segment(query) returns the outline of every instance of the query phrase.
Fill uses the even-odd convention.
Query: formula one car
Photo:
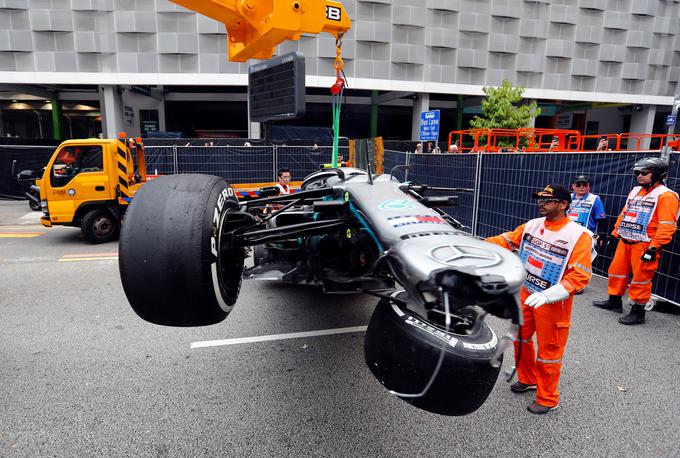
[[[525,272],[518,258],[509,251],[467,235],[460,223],[439,208],[456,205],[457,195],[427,195],[456,190],[398,181],[393,174],[376,175],[356,168],[342,167],[320,170],[305,179],[298,194],[276,195],[275,189],[264,189],[257,199],[239,202],[232,188],[221,178],[205,175],[177,175],[158,178],[141,187],[127,211],[120,238],[120,272],[123,286],[133,310],[142,318],[157,325],[196,326],[216,324],[227,317],[237,301],[243,277],[266,277],[299,284],[317,285],[328,293],[366,293],[381,297],[366,331],[365,360],[371,372],[390,392],[424,410],[446,415],[465,415],[480,408],[497,380],[503,352],[511,343],[521,319],[518,294]],[[490,314],[513,321],[508,334],[500,340],[484,320]],[[247,247],[253,247],[254,267],[243,270]]]

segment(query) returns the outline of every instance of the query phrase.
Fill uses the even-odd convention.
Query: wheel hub
[[[93,233],[99,237],[106,237],[111,233],[113,229],[113,225],[109,218],[103,216],[96,219],[93,225]]]

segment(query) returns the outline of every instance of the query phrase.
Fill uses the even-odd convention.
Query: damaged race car
[[[275,189],[264,189],[260,198],[239,202],[231,186],[222,178],[206,175],[180,175],[160,177],[144,185],[135,197],[126,214],[120,238],[120,272],[124,290],[134,311],[143,319],[156,324],[174,326],[198,326],[215,324],[226,318],[237,302],[242,278],[265,278],[300,284],[318,285],[325,293],[365,293],[380,297],[367,329],[365,339],[365,361],[372,374],[391,393],[421,409],[444,415],[466,415],[478,409],[486,400],[498,377],[504,350],[511,345],[522,319],[517,295],[526,274],[517,256],[506,250],[470,236],[459,223],[440,208],[455,206],[458,196],[429,194],[462,191],[398,181],[393,174],[377,174],[352,167],[337,167],[317,171],[305,179],[298,194],[276,195]],[[490,314],[512,321],[507,334],[499,339],[484,319]],[[244,270],[246,250],[252,247],[254,266]]]

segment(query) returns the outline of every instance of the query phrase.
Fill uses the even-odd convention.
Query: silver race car
[[[365,339],[365,360],[370,371],[390,392],[422,409],[445,415],[465,415],[481,407],[498,378],[503,351],[510,345],[522,320],[517,296],[525,274],[519,259],[509,251],[470,236],[459,222],[440,209],[456,205],[457,195],[430,195],[432,191],[453,193],[460,190],[431,187],[397,180],[392,174],[377,175],[355,168],[342,167],[322,170],[307,177],[298,193],[277,196],[275,189],[263,189],[261,198],[240,202],[225,179],[207,175],[179,175],[162,177],[143,185],[127,211],[120,238],[120,272],[123,286],[134,312],[151,323],[174,326],[197,326],[215,324],[226,318],[236,303],[243,278],[268,278],[300,284],[316,285],[328,293],[367,293],[381,298],[370,320]],[[499,339],[484,320],[488,313],[512,321],[508,333]],[[253,246],[254,266],[244,270],[245,253]]]

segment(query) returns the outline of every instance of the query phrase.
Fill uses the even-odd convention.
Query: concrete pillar
[[[165,102],[165,96],[164,98],[165,93],[163,87],[159,85],[157,94],[160,101],[158,105],[159,115],[159,131],[166,131],[166,125]]]
[[[118,90],[118,86],[108,85],[99,87],[100,105],[100,110],[102,117],[102,128],[104,138],[117,138],[119,132],[124,131],[123,114],[123,106],[121,94]]]
[[[634,105],[632,113],[630,132],[633,133],[645,133],[649,134],[653,133],[653,127],[656,110],[656,105]],[[640,145],[640,149],[649,149],[650,143],[649,137],[641,140]],[[628,149],[637,149],[637,141],[629,142]]]
[[[529,122],[526,127],[530,128],[534,128],[535,126],[536,118],[531,118],[529,121]],[[524,99],[523,102],[523,104],[528,105],[532,102],[536,100],[534,99]]]
[[[262,139],[262,128],[261,123],[257,122],[250,122],[250,94],[248,91],[247,96],[247,100],[248,132],[248,139]]]
[[[418,140],[420,132],[420,118],[421,112],[429,110],[429,106],[430,98],[429,93],[418,93],[414,101],[412,115],[412,129],[411,140]]]
[[[370,122],[370,137],[375,139],[378,135],[378,107],[377,98],[379,94],[379,90],[373,90],[371,97]]]
[[[458,95],[457,97],[456,114],[456,130],[462,130],[462,126],[464,106],[463,107],[464,97],[463,95]]]

